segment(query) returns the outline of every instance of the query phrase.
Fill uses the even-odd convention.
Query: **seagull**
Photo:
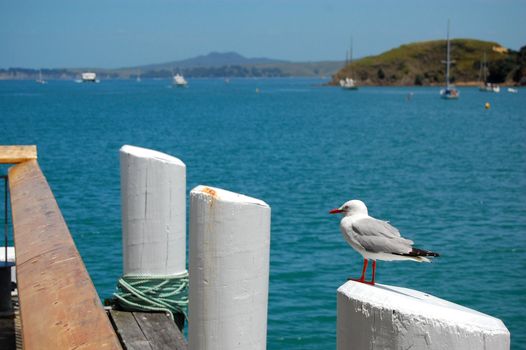
[[[418,262],[431,262],[427,257],[439,257],[438,253],[412,247],[413,243],[411,240],[401,237],[399,230],[385,221],[376,219],[368,215],[368,210],[365,204],[359,200],[350,200],[338,208],[331,210],[330,214],[343,213],[343,217],[340,223],[340,229],[345,239],[352,248],[362,255],[364,259],[362,273],[360,279],[351,279],[359,282],[374,285],[376,268],[376,260],[392,261],[395,260],[410,260]],[[368,263],[368,260],[372,260],[372,281],[365,281],[365,275]]]

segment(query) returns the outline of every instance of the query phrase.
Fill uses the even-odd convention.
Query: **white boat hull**
[[[440,92],[441,98],[449,100],[458,99],[460,94],[460,93],[458,90],[450,88],[446,89],[442,89]]]
[[[345,90],[357,90],[358,88],[358,86],[356,85],[354,80],[349,78],[344,79],[340,80],[340,87]]]
[[[173,78],[173,84],[177,87],[185,87],[189,84],[188,83],[185,78],[181,75],[180,74],[176,74]]]
[[[500,87],[496,85],[488,84],[485,85],[480,87],[479,90],[479,91],[483,92],[487,92],[498,93],[500,92]]]

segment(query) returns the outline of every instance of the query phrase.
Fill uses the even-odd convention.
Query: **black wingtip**
[[[400,254],[404,256],[423,257],[438,257],[441,255],[438,253],[434,252],[416,248],[413,248],[411,252],[404,254]]]

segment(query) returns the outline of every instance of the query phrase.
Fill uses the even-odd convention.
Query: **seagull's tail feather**
[[[399,255],[404,256],[416,261],[421,262],[432,262],[426,257],[437,257],[441,256],[439,254],[434,252],[416,248],[412,248],[412,251],[408,253],[402,254],[396,254]]]
[[[402,254],[404,255],[411,256],[423,257],[428,256],[433,257],[437,257],[441,256],[439,254],[434,252],[416,248],[412,248],[412,251],[406,254]]]

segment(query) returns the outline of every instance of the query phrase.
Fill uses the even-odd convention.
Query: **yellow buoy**
[[[485,105],[485,109],[490,109],[491,107],[491,106],[489,102],[486,102]]]

